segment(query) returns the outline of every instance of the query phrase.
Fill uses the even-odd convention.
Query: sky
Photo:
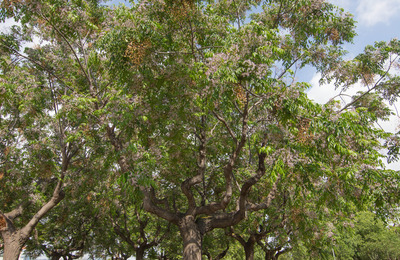
[[[394,38],[400,38],[400,0],[330,0],[331,3],[343,8],[354,15],[354,19],[357,21],[356,36],[353,44],[345,44],[345,48],[348,52],[348,59],[353,58],[364,50],[365,46],[372,45],[377,41],[388,41]],[[320,74],[313,72],[308,72],[308,82],[313,86],[308,92],[308,96],[315,101],[319,103],[325,103],[331,98],[337,95],[340,90],[336,90],[332,84],[328,85],[319,85]],[[400,117],[396,114],[391,117],[389,121],[383,122],[379,122],[379,126],[386,130],[394,133],[400,130]],[[400,170],[400,162],[395,162],[386,166],[394,170]],[[347,94],[354,95],[362,87],[356,86],[348,90]],[[400,108],[400,102],[396,102],[394,106],[390,106],[393,112]]]
[[[348,52],[348,59],[352,58],[363,51],[365,46],[374,44],[375,41],[388,41],[394,38],[400,38],[400,0],[327,0],[334,4],[353,14],[356,21],[357,21],[356,36],[353,44],[345,44],[345,48]],[[301,72],[299,79],[311,83],[312,87],[308,92],[310,98],[319,103],[324,103],[334,96],[338,94],[339,90],[337,90],[331,85],[319,85],[319,81],[320,75],[312,70],[308,69]],[[393,132],[399,131],[400,121],[399,117],[395,114],[389,122],[380,122],[380,124],[385,130]],[[15,23],[11,20],[8,20],[4,23],[0,23],[0,32]],[[400,170],[400,162],[388,166],[391,168]],[[357,86],[349,90],[348,94],[355,94],[359,89]],[[124,2],[121,0],[113,0],[112,3]],[[400,110],[400,101],[396,107]],[[395,111],[395,107],[391,108]]]
[[[358,54],[362,52],[366,45],[372,45],[377,41],[388,41],[394,38],[400,38],[400,0],[331,0],[331,2],[343,8],[353,14],[356,21],[357,21],[356,36],[353,44],[345,44],[344,46],[348,52],[348,59],[353,58]],[[336,93],[333,88],[333,86],[319,86],[318,82],[319,78],[319,74],[310,72],[306,77],[308,82],[312,84],[313,88],[309,92],[309,96],[319,103],[324,103],[330,99]]]

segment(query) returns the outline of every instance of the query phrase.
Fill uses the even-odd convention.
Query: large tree
[[[22,228],[24,236],[10,259],[14,259],[39,219],[60,201],[63,185],[82,185],[86,177],[74,182],[74,175],[93,174],[92,181],[105,182],[103,173],[116,174],[119,180],[132,187],[119,193],[140,192],[144,210],[177,226],[183,243],[183,259],[201,259],[204,236],[212,230],[234,227],[248,216],[256,219],[260,212],[267,212],[271,218],[284,211],[291,219],[285,230],[309,230],[321,216],[343,215],[373,200],[381,207],[396,186],[392,172],[385,171],[381,159],[382,141],[391,136],[376,126],[377,119],[390,116],[380,97],[397,98],[397,79],[382,67],[389,58],[390,65],[396,65],[397,59],[390,60],[391,55],[399,53],[398,41],[372,47],[364,54],[349,62],[343,60],[344,51],[340,46],[354,37],[354,22],[349,14],[322,0],[250,0],[236,1],[152,0],[132,1],[130,7],[121,6],[111,9],[100,6],[98,1],[2,1],[0,18],[13,17],[22,22],[23,32],[1,36],[2,76],[1,87],[10,91],[2,91],[1,125],[3,133],[0,184],[7,192],[0,195],[4,197],[14,194],[1,209],[3,219],[8,221],[2,233],[6,248],[10,248],[7,236],[13,232],[11,222],[28,197],[37,199],[27,218],[36,212],[28,229]],[[336,80],[337,86],[347,88],[362,79],[370,88],[345,106],[333,100],[324,105],[318,105],[307,98],[308,83],[296,81],[296,70],[308,65],[314,66],[326,80]],[[18,50],[22,37],[35,35],[46,41],[45,45],[27,50],[24,55]],[[110,187],[120,190],[124,185],[110,182]],[[277,206],[285,193],[287,198],[282,208]],[[395,159],[397,151],[395,144],[390,150]],[[45,172],[48,182],[41,181]],[[47,200],[51,205],[41,209]],[[392,136],[390,142],[396,144],[396,138]]]
[[[347,64],[342,60],[344,53],[340,45],[354,37],[354,23],[352,16],[323,1],[183,1],[154,1],[132,3],[132,9],[124,8],[119,10],[121,21],[105,36],[104,49],[113,60],[112,69],[133,95],[132,102],[141,109],[121,113],[132,116],[109,125],[108,136],[114,148],[121,171],[131,183],[140,187],[144,197],[144,209],[178,226],[183,242],[183,259],[201,259],[203,236],[216,228],[226,228],[236,225],[252,212],[270,208],[278,195],[277,190],[280,185],[290,193],[286,206],[297,225],[311,225],[324,212],[344,214],[352,210],[353,205],[361,206],[366,200],[377,199],[373,190],[384,188],[376,183],[387,184],[392,175],[384,171],[379,151],[382,147],[380,140],[389,136],[374,125],[378,118],[386,118],[389,114],[378,97],[363,94],[344,107],[334,100],[325,105],[318,105],[309,100],[305,92],[310,84],[296,81],[295,70],[307,64],[341,81]],[[256,5],[263,10],[246,18],[248,11]],[[132,146],[136,152],[141,150],[141,161],[132,157]],[[133,134],[128,121],[136,122]],[[353,70],[361,78],[363,70]]]
[[[1,236],[4,243],[4,259],[17,259],[24,244],[41,219],[63,199],[66,191],[71,192],[95,175],[103,172],[104,163],[97,160],[95,155],[102,152],[94,145],[99,142],[93,133],[96,129],[95,125],[91,124],[90,107],[98,107],[96,95],[103,86],[101,80],[97,75],[96,56],[92,51],[93,42],[99,35],[98,31],[102,23],[102,9],[96,2],[42,1],[1,1],[0,20],[10,17],[20,22],[20,26],[14,26],[11,32],[0,34],[0,75],[1,103],[0,116],[1,140],[0,183],[1,187],[0,202],[0,225]],[[35,37],[42,43],[23,50],[23,44],[31,41]],[[79,178],[83,173],[87,178]]]

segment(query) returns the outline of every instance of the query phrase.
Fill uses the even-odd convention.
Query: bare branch
[[[178,54],[189,55],[193,55],[193,53],[191,52],[185,52],[173,51],[169,51],[161,52],[159,51],[154,53],[159,54],[165,54],[169,55]]]
[[[182,183],[181,188],[188,200],[188,206],[187,214],[193,214],[196,207],[195,199],[191,190],[191,187],[202,182],[203,180],[206,169],[206,141],[207,139],[205,131],[206,123],[206,119],[203,115],[201,121],[202,123],[199,135],[197,135],[199,139],[200,143],[199,147],[198,170],[198,174],[195,176],[186,180]]]
[[[391,60],[387,70],[385,72],[377,81],[372,88],[365,92],[357,98],[355,99],[351,102],[345,106],[340,110],[337,112],[338,114],[345,110],[352,105],[358,101],[366,95],[368,94],[379,86],[379,84],[386,76],[391,68],[393,64],[396,60],[399,57],[397,56],[392,60]]]
[[[66,173],[70,163],[71,157],[67,156],[64,145],[62,152],[62,159],[61,172],[56,186],[54,189],[51,199],[37,211],[37,212],[30,220],[21,230],[22,235],[28,237],[29,235],[41,219],[65,197],[65,194],[63,190],[64,180]]]
[[[244,112],[242,118],[242,126],[241,137],[240,141],[237,141],[237,145],[224,169],[225,185],[225,192],[222,198],[219,202],[214,202],[204,206],[197,208],[196,214],[212,214],[219,210],[224,209],[230,203],[232,195],[233,187],[233,170],[237,159],[245,144],[247,139],[248,127],[248,104],[246,103],[244,108]],[[235,223],[238,223],[244,216],[244,212],[239,212],[241,213],[235,216],[235,220],[231,220]],[[227,217],[231,219],[231,216]],[[225,225],[220,227],[226,227]]]
[[[16,208],[10,212],[4,214],[4,216],[12,221],[13,220],[18,217],[22,215],[24,210],[32,201],[30,200],[26,201],[28,202],[23,202],[18,205],[17,208]]]
[[[181,188],[183,193],[184,193],[188,200],[188,209],[187,214],[192,214],[195,209],[196,205],[195,201],[194,196],[190,188],[195,185],[201,183],[203,175],[201,173],[191,178],[187,179],[182,183]]]
[[[177,54],[188,55],[192,55],[195,53],[193,52],[189,52],[173,51],[157,51],[156,54],[163,54],[170,55]],[[224,46],[203,46],[205,47],[201,47],[197,48],[196,46],[196,49],[201,51],[202,50],[207,49],[220,48],[224,48]]]
[[[53,28],[63,39],[67,44],[72,52],[82,71],[87,79],[90,85],[91,85],[91,80],[84,68],[77,54],[69,41],[63,33],[43,14],[39,14],[41,17],[42,18],[48,22]]]
[[[13,48],[9,46],[8,46],[4,40],[0,39],[0,41],[4,47],[5,47],[10,50],[16,55],[20,56],[20,57],[30,61],[47,72],[52,76],[56,78],[64,85],[70,90],[73,91],[65,82],[65,81],[55,74],[50,69],[31,58],[27,56],[22,54]]]
[[[63,191],[62,192],[63,180],[63,176],[62,176],[53,192],[53,195],[49,201],[43,206],[39,209],[39,210],[31,219],[21,230],[22,235],[28,237],[29,235],[38,223],[40,219],[59,203],[64,197],[65,195]]]
[[[126,235],[125,234],[122,230],[120,226],[114,221],[112,221],[114,231],[116,234],[133,248],[135,249],[137,248],[137,244],[133,241],[132,241],[130,237]]]
[[[257,211],[262,209],[266,209],[270,207],[274,198],[275,198],[277,190],[277,184],[282,176],[279,175],[274,183],[272,188],[267,197],[265,201],[261,203],[257,204],[253,204],[249,202],[247,202],[247,210],[252,211]]]
[[[148,188],[140,187],[142,192],[144,196],[143,201],[143,206],[145,210],[158,216],[176,225],[178,225],[179,221],[179,219],[178,215],[173,213],[167,209],[162,208],[157,206],[158,202],[154,194],[154,189],[150,188]]]
[[[230,227],[229,230],[230,231],[228,235],[232,237],[236,240],[244,247],[246,244],[246,242],[243,237],[238,234],[237,234],[234,232],[232,227]]]
[[[229,126],[225,119],[223,118],[214,111],[212,112],[215,117],[221,122],[222,122],[228,131],[228,132],[234,141],[236,143],[237,143],[237,139],[231,128]]]

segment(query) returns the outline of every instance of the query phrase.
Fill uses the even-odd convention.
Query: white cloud
[[[23,43],[21,47],[22,52],[25,48],[32,48],[39,45],[44,45],[48,43],[50,43],[49,42],[41,40],[40,38],[34,35],[31,42],[23,42]],[[20,25],[20,23],[16,22],[14,19],[10,18],[9,18],[4,21],[6,22],[0,22],[0,32],[5,33],[9,33],[10,27],[14,25]]]
[[[335,89],[333,85],[326,85],[322,86],[318,84],[320,83],[318,82],[321,77],[321,73],[316,73],[311,80],[310,83],[312,87],[307,93],[309,98],[313,100],[318,103],[323,104],[327,103],[332,97],[336,96],[339,92],[339,91]]]
[[[335,88],[334,84],[330,84],[320,85],[318,81],[322,78],[320,73],[316,73],[311,80],[310,83],[312,87],[307,93],[309,98],[320,104],[324,104],[328,102],[330,99],[334,98],[337,100],[345,100],[347,103],[350,99],[349,96],[358,93],[356,92],[362,89],[356,87],[355,88],[351,88],[344,93],[342,93],[341,97],[337,96],[341,93],[341,89],[335,89]]]
[[[339,96],[341,89],[335,89],[335,86],[332,84],[320,85],[319,82],[321,75],[320,73],[316,73],[311,80],[310,83],[313,86],[308,90],[307,94],[309,98],[320,104],[326,104],[330,99],[335,98],[335,100],[339,100],[345,103],[351,102],[350,96],[355,95],[358,91],[362,91],[363,87],[359,84],[356,84],[345,92],[343,93],[342,100]],[[379,126],[376,127],[382,127],[382,129],[388,132],[395,133],[399,131],[400,121],[400,117],[396,114],[391,116],[389,121],[379,121]],[[400,170],[400,161],[389,164],[384,159],[387,169]],[[394,113],[396,107],[400,109],[400,100],[393,106],[391,106],[386,102]],[[382,151],[382,153],[386,153],[386,151]],[[365,86],[364,89],[365,92]]]
[[[0,22],[0,32],[7,32],[11,26],[19,24],[13,20],[15,19],[9,18],[4,21],[6,22]]]
[[[358,6],[356,10],[358,20],[359,20],[360,24],[364,24],[367,26],[372,26],[376,24],[381,23],[389,24],[391,18],[392,18],[397,14],[400,9],[400,0],[359,0]]]

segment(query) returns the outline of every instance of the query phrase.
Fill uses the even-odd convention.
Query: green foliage
[[[310,252],[304,246],[300,244],[293,249],[284,259],[372,259],[399,259],[399,242],[400,238],[396,226],[398,223],[391,220],[387,223],[376,217],[375,213],[367,212],[358,212],[353,219],[348,219],[337,226],[332,237],[328,238],[327,245],[318,249],[318,251]]]
[[[241,250],[236,242],[217,245],[212,241],[226,238],[224,227],[251,234],[263,233],[255,250],[257,258],[272,249],[294,249],[293,254],[307,255],[309,250],[324,248],[333,229],[327,223],[339,221],[358,210],[374,205],[378,213],[385,214],[390,204],[398,202],[398,173],[384,169],[382,149],[389,148],[389,161],[398,159],[398,137],[377,128],[376,121],[387,118],[392,114],[383,101],[397,101],[399,77],[391,74],[390,68],[398,65],[399,41],[381,42],[367,48],[352,61],[344,61],[342,43],[351,41],[355,34],[353,17],[328,2],[315,0],[285,1],[204,1],[133,1],[131,6],[106,7],[95,1],[2,1],[0,20],[10,17],[21,23],[9,35],[0,35],[0,167],[0,212],[9,212],[28,198],[34,198],[34,205],[18,224],[22,225],[51,197],[56,183],[61,180],[65,191],[71,194],[60,207],[37,226],[41,241],[50,241],[56,249],[57,241],[52,241],[53,232],[76,223],[60,218],[60,214],[75,214],[66,209],[90,213],[82,221],[101,216],[85,250],[104,257],[137,255],[137,245],[153,240],[158,242],[146,250],[151,258],[159,255],[178,256],[177,235],[185,229],[171,228],[161,219],[179,226],[183,217],[192,216],[201,232],[204,250],[213,257],[229,247],[228,258]],[[324,105],[315,104],[307,96],[308,83],[296,81],[295,69],[310,65],[323,73],[322,81],[333,82],[344,90],[361,81],[369,89],[355,95],[350,103],[344,106],[333,100]],[[23,42],[37,36],[46,41],[42,45],[20,51]],[[351,239],[346,245],[356,245],[355,239],[340,233],[342,240]],[[357,251],[350,248],[343,249],[344,258]],[[158,230],[165,230],[164,240],[154,234]],[[77,202],[75,198],[85,198],[90,207]],[[262,11],[248,15],[255,6]],[[373,248],[372,244],[365,244],[365,248]],[[368,243],[377,243],[371,237]],[[376,236],[386,239],[383,233]]]

